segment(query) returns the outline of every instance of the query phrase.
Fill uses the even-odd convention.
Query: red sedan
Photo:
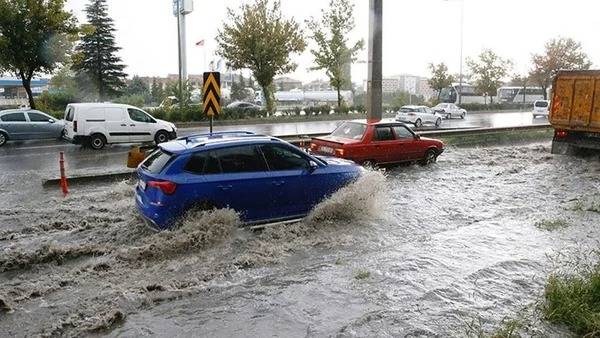
[[[422,164],[428,164],[436,161],[437,157],[444,151],[444,143],[439,140],[421,137],[415,133],[403,123],[382,121],[368,124],[365,120],[345,121],[328,136],[313,138],[310,148],[313,153],[322,155],[335,156],[352,160],[360,164],[374,165],[383,164],[389,164],[413,161],[418,161]]]

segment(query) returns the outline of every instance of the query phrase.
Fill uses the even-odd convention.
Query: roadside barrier
[[[60,185],[63,195],[63,196],[67,196],[68,192],[68,185],[65,170],[64,161],[65,163],[64,156],[64,152],[62,151],[61,150],[59,158],[60,178]]]

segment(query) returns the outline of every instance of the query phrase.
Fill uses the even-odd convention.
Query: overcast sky
[[[600,30],[600,0],[464,0],[464,57],[474,57],[484,48],[490,48],[514,62],[513,72],[524,73],[530,68],[531,53],[541,52],[546,41],[555,37],[571,37],[581,42],[596,67],[600,66],[600,46],[597,35]],[[383,76],[404,73],[428,76],[427,64],[431,62],[445,62],[452,72],[458,73],[460,57],[460,14],[461,0],[383,0]],[[129,75],[164,76],[170,73],[177,73],[177,34],[176,19],[172,14],[172,0],[108,0],[109,12],[115,22],[117,43],[122,49],[121,54]],[[187,16],[188,73],[197,74],[204,71],[204,53],[211,61],[216,46],[215,37],[226,16],[226,8],[239,8],[243,0],[194,0],[194,12]],[[328,0],[282,0],[283,14],[303,23],[306,18],[320,15],[320,10],[328,4]],[[368,41],[368,0],[353,0],[355,4],[356,29],[352,34],[353,41],[362,38]],[[323,73],[306,71],[311,65],[311,54],[307,51],[293,58],[300,66],[290,76],[306,82],[319,78],[325,78]],[[83,9],[88,0],[67,0],[67,7],[75,13],[81,22],[85,21]],[[367,76],[366,64],[353,64],[352,74],[354,82],[359,82]],[[196,47],[194,43],[202,39],[206,41],[204,47]],[[366,60],[366,46],[359,59]]]

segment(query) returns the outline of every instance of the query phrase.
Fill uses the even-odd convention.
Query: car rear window
[[[366,125],[361,123],[345,122],[338,127],[332,132],[331,136],[339,137],[344,138],[358,140],[362,139],[363,135],[366,130]]]
[[[419,110],[418,108],[406,107],[402,107],[400,110],[400,112],[418,112]]]
[[[143,162],[142,167],[148,171],[155,174],[160,173],[173,157],[173,154],[167,152],[161,149],[159,149],[153,153]]]
[[[536,101],[535,103],[535,107],[544,107],[542,108],[548,107],[548,102],[546,101]]]

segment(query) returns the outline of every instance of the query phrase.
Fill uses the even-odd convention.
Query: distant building
[[[281,77],[273,80],[273,83],[276,91],[288,91],[294,89],[302,89],[303,87],[302,82],[298,80],[288,77]]]
[[[9,106],[24,105],[28,104],[28,97],[24,87],[23,88],[21,79],[13,77],[0,77],[0,106]],[[48,90],[49,79],[32,79],[31,84],[31,89],[34,97]]]
[[[314,80],[308,83],[304,84],[303,89],[304,87],[304,91],[325,91],[334,90],[330,84],[330,80],[326,80],[318,79],[319,80]]]
[[[428,78],[405,74],[383,77],[382,82],[382,93],[392,93],[402,91],[416,95],[420,95],[427,99],[431,98],[434,94],[433,90],[429,86],[427,82]],[[364,89],[366,92],[366,79],[363,84]]]

